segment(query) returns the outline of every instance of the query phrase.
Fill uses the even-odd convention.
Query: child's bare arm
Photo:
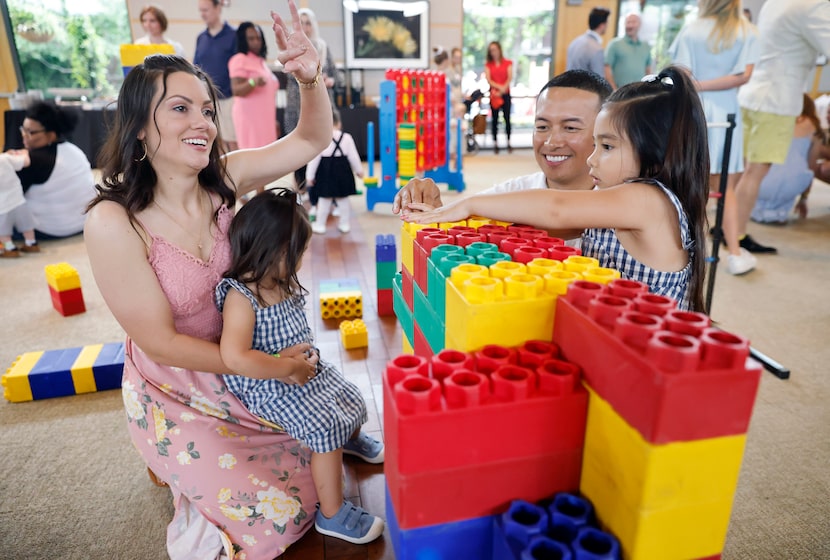
[[[236,374],[258,379],[268,379],[275,378],[291,383],[297,383],[312,376],[317,362],[313,366],[301,346],[292,347],[286,355],[277,357],[251,348],[255,323],[255,314],[247,298],[236,290],[229,290],[224,304],[223,313],[224,326],[220,343],[220,354],[225,364]]]

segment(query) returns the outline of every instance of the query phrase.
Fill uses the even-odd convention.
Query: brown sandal
[[[148,467],[147,469],[148,475],[152,483],[159,487],[168,487],[169,485],[165,482],[157,477],[153,471]]]

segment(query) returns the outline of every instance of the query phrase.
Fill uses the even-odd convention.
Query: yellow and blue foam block
[[[120,388],[124,361],[124,343],[109,343],[55,350],[30,352],[20,355],[2,377],[1,381],[4,388],[4,397],[11,402],[21,402]]]
[[[358,318],[363,317],[363,299],[359,281],[353,278],[322,280],[319,288],[321,317],[325,319]]]

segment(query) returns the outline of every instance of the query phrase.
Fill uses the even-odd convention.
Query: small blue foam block
[[[492,554],[494,516],[487,516],[449,523],[403,530],[399,527],[389,491],[387,486],[386,491],[386,519],[393,545],[396,560],[438,560],[483,559],[495,558]]]
[[[83,349],[82,347],[66,349],[45,351],[28,375],[29,379],[33,400],[72,395],[76,394],[71,370],[77,358]]]
[[[104,344],[93,365],[93,374],[98,391],[121,388],[121,384],[125,354],[124,342]]]
[[[343,292],[361,291],[359,280],[355,278],[345,278],[341,279],[320,280],[319,289],[320,294]]]
[[[396,254],[395,237],[391,234],[376,234],[376,262],[396,262],[397,259]]]

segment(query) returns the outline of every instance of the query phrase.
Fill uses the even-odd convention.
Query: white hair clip
[[[673,79],[669,76],[663,76],[659,81],[664,85],[670,87],[674,85]],[[653,82],[658,80],[658,76],[657,74],[650,74],[643,77],[641,81],[644,82]]]

